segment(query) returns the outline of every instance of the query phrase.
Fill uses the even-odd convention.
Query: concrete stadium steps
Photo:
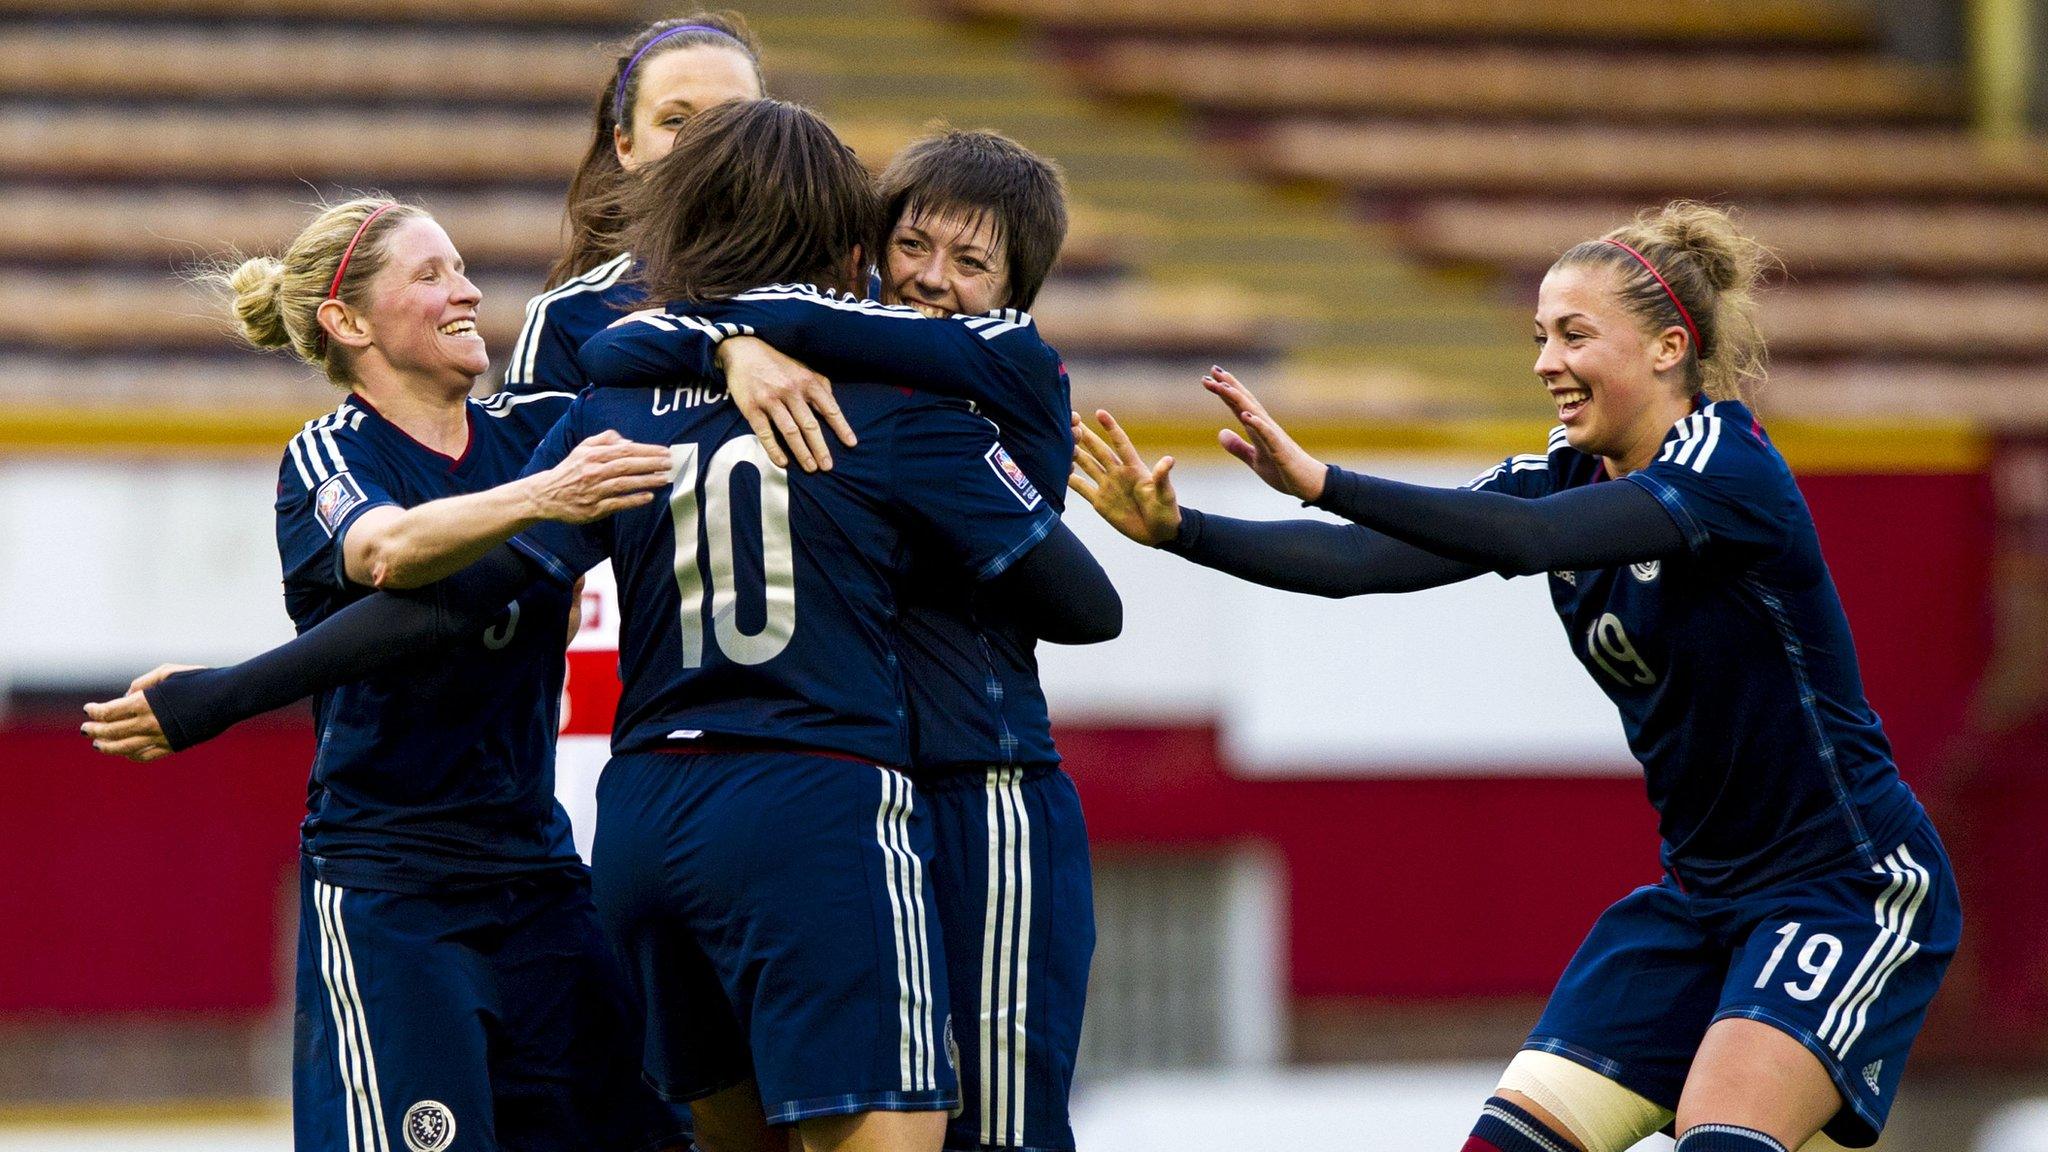
[[[360,30],[222,26],[217,23],[155,30],[141,35],[115,24],[0,27],[0,94],[95,101],[134,96],[155,103],[172,99],[249,100],[297,104],[344,100],[443,100],[555,102],[581,108],[591,104],[611,65],[595,34],[545,31],[414,31],[398,36],[367,38]]]
[[[1134,281],[1165,285],[1231,283],[1243,289],[1244,310],[1266,334],[1279,333],[1289,357],[1352,359],[1375,354],[1409,372],[1479,372],[1487,380],[1521,361],[1518,318],[1492,300],[1484,287],[1420,271],[1400,258],[1384,235],[1346,224],[1328,196],[1278,196],[1225,163],[1178,116],[1145,110],[1104,108],[1076,97],[1060,68],[1026,57],[1011,34],[925,20],[886,0],[830,5],[797,0],[749,14],[768,46],[772,85],[816,102],[865,158],[885,157],[934,124],[998,128],[1061,162],[1074,200],[1107,220]],[[1048,338],[1072,352],[1058,324],[1039,310]]]
[[[1236,115],[1307,113],[1365,117],[1438,115],[1459,118],[1644,120],[1668,127],[1674,123],[1799,121],[1956,122],[1963,110],[1956,79],[1945,71],[1852,54],[1670,51],[1620,54],[1589,49],[1532,49],[1515,45],[1247,44],[1157,39],[1077,42],[1065,58],[1091,90],[1117,98],[1170,100],[1206,113]]]
[[[1790,275],[2048,278],[2048,206],[1937,206],[1876,202],[1843,204],[1769,203],[1744,207],[1743,218],[1759,238],[1778,250]],[[1637,209],[1625,203],[1434,198],[1393,210],[1392,225],[1407,248],[1429,260],[1446,264],[1499,266],[1525,273],[1541,272],[1567,247],[1630,220]]]
[[[231,323],[225,301],[202,286],[159,275],[117,275],[103,271],[54,273],[0,269],[0,347],[104,356],[144,347],[171,351],[228,353],[243,347]],[[1261,318],[1241,292],[1223,284],[1164,286],[1128,282],[1050,284],[1032,313],[1062,351],[1103,356],[1269,355],[1286,336],[1271,318]],[[480,274],[479,332],[501,362],[517,335],[525,302],[538,285],[534,278]]]
[[[8,208],[0,217],[0,264],[136,266],[172,267],[232,250],[250,254],[275,252],[303,226],[312,212],[313,195],[305,186],[282,185],[233,191],[141,188],[0,186],[0,199]],[[474,271],[542,270],[556,257],[560,243],[562,198],[557,192],[425,191],[406,195],[431,210],[451,234]]]
[[[545,183],[564,187],[587,143],[589,129],[580,116],[481,112],[463,114],[459,129],[438,134],[419,114],[393,111],[306,110],[288,113],[234,112],[208,107],[143,116],[134,109],[41,110],[11,106],[0,109],[0,175],[53,179],[155,181],[229,184],[299,179],[361,186],[397,180],[451,184]]]
[[[1679,137],[1657,129],[1588,124],[1562,126],[1445,124],[1400,120],[1360,123],[1288,118],[1248,132],[1228,144],[1249,166],[1279,178],[1320,180],[1375,196],[1480,193],[1511,195],[1567,189],[1579,196],[1734,198],[1801,195],[1824,199],[1885,196],[2048,199],[2048,145],[2031,141],[1991,150],[1956,132],[1910,129],[1792,127],[1702,130]]]
[[[0,265],[21,264],[173,268],[218,254],[274,252],[302,227],[311,210],[311,195],[303,185],[229,191],[114,188],[54,189],[30,185],[0,186]],[[400,195],[429,209],[443,223],[473,269],[481,273],[528,272],[533,292],[560,249],[562,196],[553,192],[404,189]],[[1103,278],[1122,271],[1124,238],[1112,214],[1076,204],[1070,222],[1070,237],[1055,275]]]
[[[480,0],[385,17],[382,0],[350,7],[304,0],[259,5],[217,0],[162,5],[92,0],[69,6],[0,0],[0,15],[63,16],[0,25],[0,193],[19,209],[0,229],[0,297],[15,317],[0,323],[0,346],[10,358],[68,350],[99,363],[149,350],[183,361],[244,357],[214,302],[165,274],[182,262],[228,247],[269,251],[293,230],[314,187],[382,187],[422,201],[441,216],[485,283],[484,333],[504,350],[559,236],[558,197],[586,141],[589,94],[605,66],[600,46],[625,31],[616,6]],[[1227,164],[1176,114],[1102,107],[1080,97],[1061,68],[1028,55],[1015,31],[932,21],[897,0],[766,0],[746,12],[762,35],[772,90],[819,107],[873,165],[935,122],[1001,129],[1060,160],[1070,177],[1074,208],[1069,251],[1034,312],[1062,352],[1125,368],[1149,360],[1201,367],[1218,359],[1372,365],[1376,378],[1460,383],[1434,393],[1480,406],[1528,373],[1517,313],[1496,303],[1487,284],[1417,268],[1398,256],[1391,230],[1348,226],[1330,194],[1276,194]]]
[[[73,18],[92,16],[158,20],[256,20],[340,23],[506,25],[523,26],[580,25],[616,26],[634,18],[614,0],[436,0],[432,4],[411,0],[62,0],[0,0],[0,16]]]
[[[1582,0],[1564,5],[1546,0],[1387,0],[1365,5],[1353,0],[1181,0],[1167,5],[1154,0],[944,0],[947,9],[963,16],[1031,22],[1098,33],[1161,29],[1183,34],[1272,36],[1317,34],[1409,38],[1531,37],[1558,38],[1593,35],[1607,40],[1687,44],[1756,43],[1815,45],[1867,45],[1871,30],[1857,6],[1816,0],[1750,0],[1741,4],[1626,0]]]

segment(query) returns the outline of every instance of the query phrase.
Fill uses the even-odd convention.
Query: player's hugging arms
[[[299,1150],[386,1146],[496,1146],[500,1131],[526,1148],[627,1150],[686,1145],[685,1121],[637,1078],[638,1025],[591,901],[590,880],[553,793],[553,753],[570,595],[561,587],[520,588],[468,623],[450,646],[390,668],[352,668],[319,685],[318,747],[302,826],[293,1125]],[[287,349],[342,390],[335,410],[308,423],[282,450],[275,507],[286,604],[297,628],[310,631],[385,587],[427,585],[540,521],[584,522],[647,503],[667,479],[667,450],[592,436],[554,468],[520,476],[535,443],[570,402],[566,393],[477,401],[468,394],[489,360],[474,327],[479,295],[452,240],[424,210],[369,195],[322,209],[280,255],[223,262],[205,274],[227,290],[243,334],[254,347]],[[161,668],[121,701],[91,706],[87,732],[100,750],[148,761],[173,747],[147,701]]]
[[[1746,396],[1764,377],[1754,289],[1773,258],[1724,210],[1680,201],[1564,252],[1542,281],[1533,322],[1537,377],[1559,421],[1541,450],[1508,458],[1460,489],[1425,488],[1328,466],[1304,451],[1242,382],[1218,367],[1202,379],[1240,425],[1221,444],[1273,488],[1348,521],[1238,521],[1178,505],[1168,457],[1149,464],[1107,411],[1074,422],[1078,440],[1071,486],[1128,537],[1265,586],[1335,597],[1420,590],[1487,574],[1544,576],[1577,658],[1617,708],[1659,818],[1664,882],[1624,897],[1597,920],[1474,1128],[1467,1152],[1618,1152],[1669,1126],[1682,1152],[1773,1152],[1873,1144],[1894,1100],[1912,1042],[1960,937],[1960,909],[1946,854],[1921,805],[1900,780],[1878,718],[1865,700],[1849,631],[1806,504]]]

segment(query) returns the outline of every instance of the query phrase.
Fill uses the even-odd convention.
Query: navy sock
[[[1695,1125],[1678,1140],[1676,1152],[1787,1152],[1785,1146],[1770,1136],[1749,1128],[1723,1124]]]
[[[1524,1109],[1499,1097],[1491,1097],[1486,1101],[1479,1119],[1462,1152],[1574,1152],[1574,1146],[1566,1137],[1550,1128]]]

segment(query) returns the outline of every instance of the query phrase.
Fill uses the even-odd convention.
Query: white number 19
[[[690,669],[703,666],[705,589],[709,583],[713,638],[722,654],[737,664],[756,665],[773,658],[789,644],[796,626],[794,566],[787,472],[771,463],[758,439],[750,435],[728,441],[713,452],[700,478],[697,444],[672,445],[672,487],[670,509],[675,538],[674,576],[680,598],[679,621],[683,664]],[[738,624],[731,479],[734,468],[741,463],[752,464],[760,478],[760,505],[765,621],[758,633],[744,633]],[[701,505],[709,573],[701,569],[698,542]]]

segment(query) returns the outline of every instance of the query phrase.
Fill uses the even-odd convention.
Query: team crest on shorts
[[[1639,582],[1647,584],[1655,581],[1660,574],[1661,562],[1656,560],[1630,565],[1630,571],[1633,577]]]
[[[331,477],[320,486],[315,496],[315,515],[327,535],[332,536],[349,512],[366,501],[367,497],[359,485],[348,472],[340,472]]]
[[[402,1130],[403,1139],[410,1152],[442,1152],[450,1146],[456,1134],[456,1121],[451,1110],[445,1105],[435,1100],[422,1100],[411,1106],[404,1115]]]
[[[1025,473],[1014,461],[999,442],[985,454],[985,458],[998,475],[1013,491],[1027,509],[1036,508],[1042,501],[1042,497]]]

